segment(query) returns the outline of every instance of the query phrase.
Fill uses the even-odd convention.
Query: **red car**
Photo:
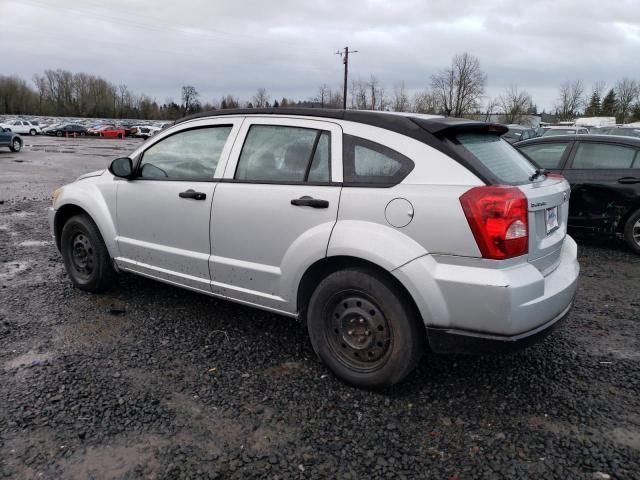
[[[118,138],[122,139],[126,136],[126,132],[124,128],[118,127],[108,127],[98,131],[98,135],[102,137],[114,138]]]

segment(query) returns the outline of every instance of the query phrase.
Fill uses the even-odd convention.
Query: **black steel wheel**
[[[377,388],[392,385],[404,379],[414,368],[426,347],[424,327],[408,294],[387,274],[368,268],[349,268],[330,274],[320,282],[310,299],[307,315],[307,325],[312,346],[319,357],[339,378],[351,384],[366,388]]]
[[[97,227],[88,215],[82,214],[70,218],[63,227],[60,242],[60,248],[67,272],[75,286],[83,290],[94,292],[98,292],[106,290],[114,283],[116,275],[112,265],[107,248]]]

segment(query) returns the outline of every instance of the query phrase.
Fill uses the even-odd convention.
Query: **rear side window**
[[[401,182],[411,171],[414,167],[413,161],[396,151],[375,142],[362,138],[349,135],[343,135],[343,175],[345,184],[370,184],[380,186],[391,186]]]
[[[572,164],[572,168],[577,169],[621,169],[632,168],[636,154],[636,149],[620,145],[615,145],[592,143],[580,143],[576,151]]]
[[[460,133],[455,136],[456,142],[475,157],[481,164],[493,174],[500,183],[516,185],[529,182],[529,177],[534,173],[535,169],[531,163],[519,152],[512,146],[498,135],[483,133]]]
[[[315,129],[269,125],[253,125],[249,130],[242,149],[234,179],[259,182],[330,182],[330,144],[328,132]]]
[[[223,149],[232,127],[228,126],[218,126],[190,130],[178,132],[158,142],[145,151],[141,163],[139,176],[143,178],[163,179],[209,179],[213,177]]]
[[[568,145],[566,141],[561,143],[544,143],[519,147],[519,148],[524,154],[538,165],[546,169],[556,169],[560,168],[560,163]]]

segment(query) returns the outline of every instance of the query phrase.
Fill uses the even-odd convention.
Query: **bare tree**
[[[492,97],[494,98],[489,97],[487,100],[486,108],[485,109],[484,120],[485,122],[489,122],[491,120],[491,116],[495,114],[496,109],[500,106],[500,99],[498,98]]]
[[[621,123],[625,123],[632,104],[638,97],[640,94],[640,84],[635,80],[624,78],[622,80],[618,81],[615,87],[615,92],[617,96],[620,116]]]
[[[486,75],[481,71],[479,59],[466,52],[462,54],[456,54],[450,66],[431,77],[431,85],[439,100],[445,115],[458,117],[478,109],[479,99],[483,95],[486,83]]]
[[[353,109],[358,109],[363,110],[368,109],[367,86],[361,79],[356,80],[352,80],[350,89],[351,107]]]
[[[240,103],[238,98],[230,94],[227,95],[221,99],[220,104],[220,109],[230,109],[239,108]]]
[[[323,84],[318,87],[318,93],[314,100],[315,102],[320,103],[321,108],[324,108],[330,102],[331,92],[330,88],[327,84]]]
[[[584,86],[582,80],[576,80],[572,81],[566,81],[560,85],[558,101],[556,105],[556,115],[559,120],[573,120],[579,113],[584,104],[583,93],[584,95]]]
[[[499,97],[498,102],[503,111],[504,117],[504,123],[511,124],[516,123],[520,123],[527,118],[529,109],[531,108],[532,104],[531,96],[525,91],[520,91],[517,86],[511,85],[505,89],[503,95]]]
[[[266,89],[261,87],[257,91],[255,95],[252,98],[253,107],[258,108],[262,108],[267,107],[270,97]]]
[[[441,106],[439,102],[439,96],[436,94],[428,90],[425,90],[414,93],[413,100],[412,110],[417,113],[432,114],[438,114],[441,110]]]
[[[184,114],[188,114],[193,113],[199,108],[199,94],[194,86],[182,86],[182,106]]]
[[[404,80],[402,82],[394,87],[391,108],[392,106],[393,111],[402,112],[408,112],[411,108],[409,97],[406,92]]]

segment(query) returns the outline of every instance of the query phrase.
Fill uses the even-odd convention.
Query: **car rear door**
[[[330,234],[336,221],[342,181],[342,130],[337,123],[300,118],[287,118],[268,116],[249,116],[245,121],[233,149],[222,181],[217,187],[212,210],[211,234],[213,291],[239,301],[290,314],[295,313],[297,281],[309,265],[325,256]]]
[[[640,161],[637,147],[613,141],[578,140],[575,145],[567,166],[562,172],[572,185],[571,208],[569,214],[569,224],[573,227],[605,233],[615,233],[618,229],[620,221],[630,206],[640,195]]]
[[[119,257],[115,260],[121,268],[209,293],[211,278],[209,270],[210,245],[209,228],[213,195],[242,120],[237,117],[184,123],[175,129],[169,130],[149,145],[145,145],[137,160],[136,176],[134,180],[120,180],[117,191],[117,222]]]

